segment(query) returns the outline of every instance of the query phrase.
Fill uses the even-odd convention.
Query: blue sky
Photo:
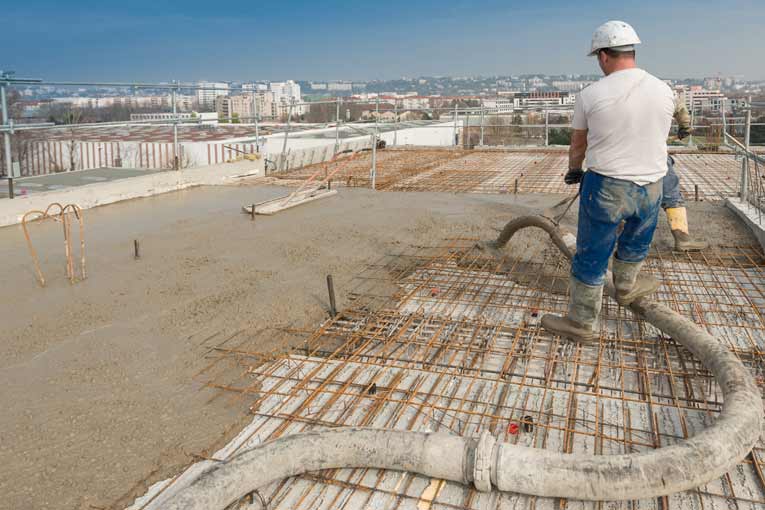
[[[547,73],[597,73],[596,63],[585,56],[593,29],[607,19],[622,19],[633,24],[644,42],[639,52],[639,65],[666,78],[709,76],[714,74],[741,75],[746,79],[765,79],[765,0],[697,1],[644,0],[635,2],[555,0],[531,1],[396,0],[376,1],[255,1],[195,2],[79,0],[56,1],[6,0],[0,30],[0,69],[14,69],[18,75],[53,80],[99,80],[152,81],[212,79],[232,80],[269,79],[388,79],[402,76]]]

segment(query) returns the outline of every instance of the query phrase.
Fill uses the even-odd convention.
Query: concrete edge
[[[33,210],[45,210],[50,203],[77,204],[82,210],[131,199],[152,196],[202,185],[223,185],[241,178],[264,175],[264,164],[262,160],[222,164],[178,171],[168,171],[104,182],[95,183],[58,190],[31,194],[14,198],[0,200],[0,227],[18,224],[26,213]]]
[[[734,212],[746,224],[756,237],[761,247],[765,250],[765,211],[761,212],[753,205],[737,197],[726,199],[726,206]]]

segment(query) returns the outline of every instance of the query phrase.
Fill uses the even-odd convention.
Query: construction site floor
[[[48,191],[59,190],[75,187],[147,175],[164,171],[160,170],[137,169],[127,168],[97,168],[99,169],[84,170],[18,178],[14,179],[14,192],[15,196],[21,196]],[[4,178],[0,183],[0,198],[8,198],[8,191],[7,182]]]
[[[342,189],[340,195],[254,220],[241,213],[241,206],[284,195],[286,188],[247,185],[195,189],[110,205],[84,212],[88,278],[72,285],[65,278],[62,236],[59,223],[32,225],[31,234],[49,284],[39,288],[20,226],[0,229],[0,258],[5,262],[0,282],[8,297],[0,315],[0,388],[0,431],[0,495],[0,508],[70,509],[125,508],[154,482],[176,476],[185,465],[210,455],[230,440],[253,418],[250,400],[225,385],[242,376],[243,364],[216,364],[214,377],[202,373],[230,345],[245,343],[258,352],[280,353],[305,341],[305,336],[275,333],[314,330],[326,320],[328,305],[325,276],[333,274],[340,309],[372,310],[359,305],[358,277],[386,255],[404,253],[403,257],[436,257],[419,249],[445,245],[438,258],[450,253],[444,240],[457,238],[488,239],[513,216],[536,212],[560,200],[559,195],[372,192],[364,189]],[[717,203],[689,203],[691,226],[700,226],[715,250],[750,249],[757,242],[733,214]],[[385,300],[401,289],[399,280],[375,277],[374,291],[364,292],[365,298]],[[654,247],[667,251],[671,237],[663,218]],[[332,347],[329,343],[305,350],[314,354]],[[134,259],[134,239],[140,241],[140,259]],[[394,274],[397,266],[386,262],[386,274]],[[340,346],[346,340],[336,335],[333,340]],[[566,220],[573,225],[576,210]]]

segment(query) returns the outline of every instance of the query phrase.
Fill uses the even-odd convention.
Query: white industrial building
[[[517,109],[534,108],[568,107],[573,105],[576,100],[576,95],[569,92],[519,92],[510,97],[500,97],[493,99],[484,100],[483,104],[489,111],[497,113],[509,113]]]
[[[200,108],[207,109],[214,109],[216,97],[228,95],[229,87],[228,83],[220,82],[198,82],[198,86],[203,88],[197,89],[197,100]]]
[[[675,91],[680,101],[684,102],[688,110],[695,113],[710,112],[720,113],[728,98],[719,90],[709,90],[699,86],[681,86],[675,87]],[[724,107],[727,109],[731,106],[729,104]]]
[[[161,95],[139,96],[132,95],[128,96],[92,97],[71,97],[53,98],[52,102],[69,104],[73,107],[82,108],[107,108],[115,106],[119,106],[127,108],[154,108],[159,109],[172,107],[172,97],[169,93]],[[177,109],[181,111],[191,111],[193,108],[194,97],[186,95],[176,95],[176,101]]]
[[[292,110],[293,115],[303,115],[306,111],[306,107],[300,104],[302,100],[300,85],[292,80],[282,82],[271,82],[269,86],[270,91],[273,95],[273,113],[274,118],[279,118],[287,116],[289,111],[289,106],[292,102],[296,104]]]

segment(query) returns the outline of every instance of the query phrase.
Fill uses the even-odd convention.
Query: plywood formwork
[[[541,149],[524,151],[433,149],[386,149],[377,153],[377,189],[391,191],[426,191],[492,193],[572,193],[573,188],[565,185],[562,178],[569,164],[566,151]],[[731,153],[679,153],[674,156],[681,181],[681,191],[687,200],[720,200],[738,194],[741,164]],[[338,183],[353,186],[370,187],[371,154],[361,156],[338,176]],[[287,179],[302,179],[314,172],[317,164],[282,175]]]
[[[710,425],[722,407],[721,394],[709,373],[680,345],[605,297],[598,342],[577,345],[551,336],[538,326],[542,314],[566,310],[568,264],[554,249],[543,247],[530,257],[512,248],[501,262],[471,248],[475,240],[454,238],[438,246],[412,248],[382,258],[357,276],[347,309],[314,331],[275,330],[233,335],[211,352],[211,362],[198,375],[199,382],[219,390],[219,397],[246,404],[253,416],[252,424],[213,458],[223,460],[254,444],[314,428],[356,426],[438,431],[474,437],[486,429],[503,441],[563,452],[585,452],[602,455],[644,451],[672,444]],[[568,508],[659,509],[762,508],[765,504],[765,447],[762,442],[730,473],[695,490],[657,499],[603,504],[537,498],[514,494],[481,494],[468,487],[404,473],[362,469],[331,470],[284,480],[253,495],[255,509],[264,501],[268,509],[553,509]],[[705,254],[653,253],[646,268],[663,282],[656,298],[705,327],[740,358],[764,388],[765,320],[765,256],[755,247],[732,247]],[[216,459],[199,463],[180,477],[158,484],[132,508],[160,508],[163,500]],[[258,351],[261,334],[301,346],[286,353]]]

